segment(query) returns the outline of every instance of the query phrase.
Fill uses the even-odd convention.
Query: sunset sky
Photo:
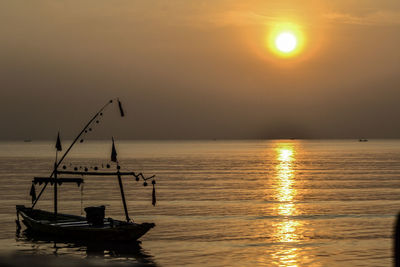
[[[121,139],[242,138],[392,138],[400,136],[400,0],[336,0],[300,1],[296,0],[244,1],[189,1],[185,0],[157,1],[88,0],[74,1],[26,1],[0,1],[0,118],[1,124],[0,139],[8,140],[33,139],[53,139],[60,129],[64,138],[72,138],[89,118],[98,109],[110,98],[119,97],[124,104],[128,117],[117,121],[117,112],[110,112],[96,138],[108,137],[111,133]],[[302,36],[302,48],[292,56],[282,57],[269,46],[271,34],[278,26],[292,24]]]

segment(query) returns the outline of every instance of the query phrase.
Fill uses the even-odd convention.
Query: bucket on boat
[[[103,206],[99,206],[87,207],[84,209],[86,213],[86,218],[89,224],[96,225],[101,226],[104,224],[105,212],[105,206],[101,205]]]

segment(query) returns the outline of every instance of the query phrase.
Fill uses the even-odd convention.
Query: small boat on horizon
[[[87,168],[81,170],[77,167],[73,167],[73,170],[68,170],[65,164],[61,169],[61,164],[69,152],[77,141],[83,142],[82,135],[88,131],[91,131],[94,123],[99,123],[99,119],[103,114],[105,108],[115,101],[111,100],[102,107],[89,121],[83,129],[74,140],[59,160],[57,160],[57,153],[62,150],[60,135],[57,136],[56,149],[56,157],[53,170],[49,177],[33,177],[30,194],[32,198],[32,206],[16,205],[17,217],[16,224],[17,222],[18,231],[22,228],[19,221],[21,216],[23,223],[30,232],[39,235],[51,235],[61,238],[80,240],[93,240],[110,242],[135,241],[148,232],[156,224],[152,223],[135,223],[129,216],[122,181],[122,176],[133,176],[136,181],[143,180],[143,185],[148,186],[147,180],[151,179],[153,188],[152,201],[153,206],[156,204],[154,175],[146,178],[142,173],[128,172],[121,171],[121,167],[117,159],[117,152],[114,143],[114,138],[112,138],[111,161],[115,163],[116,167],[116,171],[99,171],[98,167],[94,167],[92,172]],[[58,211],[58,187],[65,183],[75,183],[79,186],[84,183],[84,176],[113,176],[117,177],[121,195],[126,221],[117,220],[105,217],[105,206],[85,207],[86,217],[60,213]],[[34,208],[48,184],[54,187],[54,211],[52,212]],[[122,107],[121,102],[117,99],[121,117],[125,116]],[[38,196],[36,196],[35,185],[43,186]],[[69,177],[59,177],[63,175],[75,175],[81,178]],[[108,163],[107,168],[112,167]]]
[[[362,139],[357,140],[360,142],[368,142],[368,139],[360,138]]]

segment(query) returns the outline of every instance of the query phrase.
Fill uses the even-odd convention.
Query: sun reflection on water
[[[284,215],[289,216],[295,214],[295,207],[292,202],[296,194],[296,190],[294,186],[295,180],[295,172],[293,168],[293,164],[295,160],[295,149],[294,145],[289,143],[290,144],[279,144],[276,149],[277,157],[276,173],[275,177],[276,183],[276,192],[275,197],[278,202],[278,215]]]
[[[299,255],[298,248],[289,246],[289,243],[299,242],[301,237],[299,233],[299,229],[303,225],[300,221],[291,219],[292,216],[297,214],[297,207],[293,201],[297,193],[295,185],[296,181],[295,176],[294,164],[296,160],[296,148],[294,143],[278,143],[276,149],[275,148],[277,163],[275,169],[275,181],[274,185],[275,191],[275,198],[277,202],[275,209],[278,215],[283,217],[273,225],[274,229],[274,238],[276,242],[283,243],[282,248],[277,250],[272,256],[278,266],[298,266],[298,261]]]

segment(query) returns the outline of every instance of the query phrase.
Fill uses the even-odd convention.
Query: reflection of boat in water
[[[53,235],[44,235],[28,230],[22,231],[22,235],[17,235],[17,240],[20,242],[27,242],[35,244],[34,250],[30,252],[26,251],[27,253],[38,254],[42,254],[44,249],[47,253],[55,255],[69,253],[63,250],[69,250],[71,254],[80,254],[85,257],[89,258],[94,257],[98,257],[118,262],[120,260],[126,264],[127,259],[133,263],[140,263],[140,265],[151,266],[155,266],[152,256],[143,251],[140,241],[124,242],[118,242],[86,241],[70,238],[59,238]],[[66,265],[65,258],[64,256],[62,264]]]
[[[105,108],[114,101],[111,100],[99,110],[86,125],[59,160],[57,160],[57,153],[62,150],[60,138],[58,134],[56,146],[56,157],[53,171],[49,177],[34,177],[30,193],[32,197],[32,207],[27,207],[20,205],[16,206],[18,220],[17,225],[20,229],[19,217],[22,216],[22,221],[31,232],[38,234],[52,235],[62,238],[72,238],[76,240],[125,241],[135,241],[156,225],[153,223],[136,223],[131,220],[129,216],[122,183],[122,176],[133,176],[138,182],[141,178],[144,182],[143,185],[147,187],[147,180],[152,178],[153,192],[152,202],[155,206],[155,187],[154,175],[150,177],[145,177],[142,173],[128,172],[124,172],[120,171],[120,166],[117,159],[117,153],[114,144],[114,138],[112,141],[112,146],[111,161],[116,163],[116,172],[99,172],[97,167],[93,167],[93,171],[89,171],[87,167],[81,171],[76,167],[68,171],[66,165],[62,166],[62,170],[59,170],[60,165],[71,149],[79,139],[82,144],[81,136],[91,130],[95,123],[99,123],[99,119],[103,114]],[[116,176],[118,181],[123,205],[125,213],[126,221],[115,220],[110,218],[105,218],[105,206],[85,208],[86,213],[86,217],[58,213],[58,187],[65,183],[76,183],[79,187],[84,181],[83,176]],[[54,189],[54,213],[33,208],[49,183]],[[36,198],[35,185],[44,185]],[[82,178],[59,177],[64,174],[81,176]],[[121,104],[118,99],[118,104],[121,116],[125,116]],[[108,163],[107,168],[112,167]]]

